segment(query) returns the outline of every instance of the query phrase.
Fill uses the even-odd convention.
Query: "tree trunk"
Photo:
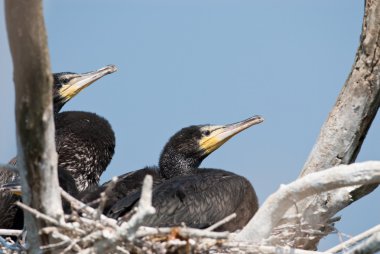
[[[41,0],[5,0],[5,6],[7,29],[14,67],[14,78],[16,93],[16,103],[15,107],[16,117],[18,160],[18,165],[22,182],[23,194],[23,202],[40,211],[60,221],[64,220],[63,215],[60,193],[58,188],[57,161],[54,138],[54,124],[52,106],[52,77],[50,69],[50,63]],[[48,243],[47,236],[39,236],[39,229],[46,226],[46,222],[40,220],[25,212],[25,225],[27,229],[31,253],[40,253],[39,247]]]
[[[380,104],[380,70],[379,66],[380,54],[380,0],[368,0],[365,4],[365,10],[360,43],[351,72],[334,106],[322,128],[316,143],[301,173],[300,177],[341,164],[348,164],[354,162],[372,122],[375,117]],[[295,224],[296,226],[293,233],[286,236],[289,232],[280,233],[272,236],[271,243],[284,245],[284,243],[298,248],[309,249],[315,249],[321,238],[331,232],[331,218],[339,211],[353,202],[374,190],[378,185],[368,185],[358,188],[350,187],[337,190],[311,197],[302,202],[294,204],[295,209],[287,214],[279,226]],[[302,219],[294,219],[299,211]]]

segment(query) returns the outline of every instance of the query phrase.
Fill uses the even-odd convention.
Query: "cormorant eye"
[[[63,84],[67,84],[69,82],[69,78],[63,77],[60,79],[60,82]]]
[[[207,130],[202,133],[206,136],[209,136],[211,132],[208,130]]]

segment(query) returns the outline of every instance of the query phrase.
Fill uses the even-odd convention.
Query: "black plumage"
[[[234,173],[222,170],[205,168],[200,168],[191,175],[174,177],[154,187],[152,204],[156,209],[156,213],[148,218],[144,219],[144,225],[155,227],[169,227],[181,225],[182,222],[190,227],[199,228],[207,228],[231,214],[236,213],[236,218],[216,229],[218,231],[235,231],[244,227],[256,212],[258,208],[258,202],[256,194],[250,182],[245,178]],[[109,217],[117,218],[124,215],[134,207],[139,199],[140,195],[140,191],[136,191],[118,202],[112,207],[108,214]]]
[[[56,116],[56,147],[58,155],[58,168],[67,170],[72,176],[79,191],[83,191],[92,186],[97,186],[99,182],[100,176],[104,171],[110,162],[114,153],[115,143],[115,137],[111,127],[108,121],[94,113],[77,111],[61,112]]]
[[[100,78],[117,70],[115,66],[108,66],[97,71],[80,74],[68,72],[57,73],[53,74],[54,79],[53,90],[53,103],[54,117],[56,129],[55,135],[56,147],[58,155],[58,174],[60,186],[71,194],[75,196],[81,191],[93,185],[98,185],[100,175],[104,171],[111,160],[114,152],[115,142],[115,138],[113,130],[107,120],[93,113],[88,112],[72,111],[60,113],[59,112],[66,102],[67,102],[83,89]],[[0,228],[21,228],[23,224],[23,218],[21,210],[12,204],[20,198],[8,191],[7,184],[14,185],[21,184],[17,173],[4,169],[0,169],[0,184],[6,187],[0,193]],[[17,160],[13,159],[11,164],[16,164]]]
[[[106,205],[105,213],[109,216],[115,218],[123,216],[133,208],[140,198],[141,186],[142,181],[146,174],[152,174],[154,182],[153,199],[153,205],[157,210],[156,214],[146,219],[143,225],[152,226],[173,226],[178,225],[182,222],[191,227],[204,228],[213,224],[234,212],[237,214],[237,218],[217,229],[234,231],[243,227],[258,209],[258,201],[254,190],[248,180],[241,176],[224,170],[199,168],[202,161],[230,138],[246,128],[263,121],[261,117],[255,116],[238,123],[221,126],[204,125],[187,127],[176,133],[165,146],[161,154],[158,168],[149,167],[121,176],[115,187],[109,195],[109,201]],[[91,194],[83,198],[86,202],[93,198],[106,188],[106,184]]]

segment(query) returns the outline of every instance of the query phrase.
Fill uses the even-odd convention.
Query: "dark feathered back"
[[[69,171],[75,180],[78,190],[81,191],[93,185],[97,185],[99,181],[100,176],[106,168],[110,162],[114,153],[115,143],[115,135],[108,121],[94,113],[74,111],[60,113],[56,118],[56,146],[58,154],[58,167]]]

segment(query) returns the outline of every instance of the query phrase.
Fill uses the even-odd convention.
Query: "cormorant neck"
[[[201,164],[202,160],[190,156],[186,156],[186,155],[179,152],[169,146],[165,148],[160,157],[159,164],[159,169],[162,176],[167,179],[177,176],[188,175],[194,174],[199,166]]]
[[[54,117],[55,119],[62,108],[64,104],[60,103],[54,101],[53,104],[53,109]]]

